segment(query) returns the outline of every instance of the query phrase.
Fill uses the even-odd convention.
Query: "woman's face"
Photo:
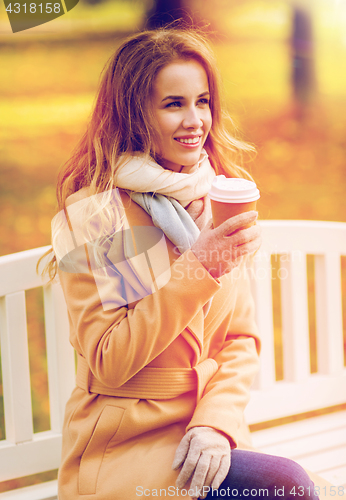
[[[207,76],[203,67],[196,60],[178,60],[161,69],[155,80],[152,99],[154,116],[156,121],[159,137],[158,142],[155,146],[155,152],[159,154],[161,164],[164,168],[180,172],[182,166],[194,165],[199,159],[203,147],[211,127],[212,121],[211,111],[209,105],[210,96]]]

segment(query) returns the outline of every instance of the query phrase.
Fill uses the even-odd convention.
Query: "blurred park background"
[[[346,0],[259,0],[185,0],[198,20],[210,23],[211,37],[223,79],[228,108],[238,127],[243,138],[257,146],[257,155],[247,164],[261,190],[260,216],[265,219],[286,219],[345,220],[346,146]],[[0,212],[0,256],[50,243],[50,221],[55,212],[55,182],[58,169],[68,157],[85,127],[92,105],[100,73],[107,59],[126,34],[143,29],[146,14],[152,6],[149,0],[108,0],[90,3],[82,0],[68,14],[35,28],[12,34],[4,5],[0,1]],[[312,35],[297,34],[298,41],[293,43],[295,12],[299,3],[309,15]],[[294,65],[311,65],[307,93],[295,91],[293,81]]]
[[[259,206],[261,219],[301,219],[335,221],[345,221],[346,151],[346,0],[184,0],[199,25],[209,24],[210,40],[215,51],[224,85],[227,109],[233,117],[242,138],[256,146],[257,154],[247,159],[245,165],[251,172],[258,184],[262,195]],[[153,0],[80,0],[76,7],[62,17],[32,29],[13,34],[6,13],[4,3],[0,3],[0,255],[50,244],[50,223],[56,208],[55,185],[58,169],[66,161],[85,128],[91,110],[100,73],[106,61],[125,36],[143,28],[155,7]],[[44,333],[41,319],[42,299],[40,292],[33,290],[27,294],[30,314],[28,335],[36,355],[30,360],[34,391],[35,431],[49,429]],[[0,395],[0,440],[5,437]],[[280,339],[278,334],[277,354],[280,359]],[[278,361],[277,379],[283,375]],[[315,343],[312,322],[311,344]],[[0,491],[8,488],[9,484],[2,483]],[[312,358],[312,371],[316,371],[316,363]],[[172,5],[184,5],[176,0]]]

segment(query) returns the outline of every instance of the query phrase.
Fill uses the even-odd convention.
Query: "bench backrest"
[[[261,223],[263,230],[263,243],[255,259],[253,271],[253,292],[256,304],[257,321],[262,339],[261,368],[246,414],[249,423],[258,423],[346,403],[345,335],[346,319],[343,326],[343,302],[345,310],[346,280],[345,258],[346,252],[346,223],[310,221],[266,221]],[[281,340],[282,347],[283,376],[278,381],[275,363],[275,348]],[[314,354],[318,368],[312,373],[310,360]],[[274,332],[275,328],[281,330],[281,339]],[[273,294],[273,289],[275,294],[280,294],[280,302]],[[276,325],[281,322],[281,328]]]
[[[259,327],[263,341],[261,369],[246,414],[249,423],[258,423],[346,402],[346,371],[344,359],[344,337],[343,333],[341,256],[346,256],[346,223],[336,223],[293,221],[263,221],[263,246],[254,259],[254,268],[251,273]],[[47,366],[49,394],[50,430],[34,433],[27,330],[26,291],[38,287],[42,287],[42,281],[35,270],[38,259],[49,247],[44,247],[6,256],[0,257],[0,333],[4,414],[6,438],[0,441],[0,481],[21,477],[58,468],[60,460],[61,434],[64,406],[74,386],[75,364],[74,352],[68,341],[68,323],[65,303],[59,283],[43,286]],[[306,255],[313,255],[314,270],[317,352],[317,373],[311,373],[310,364],[307,263]],[[277,380],[274,329],[278,305],[273,304],[273,282],[280,285],[281,303],[280,310],[283,363],[283,380]],[[282,256],[275,277],[272,271],[272,262],[278,255]]]
[[[56,284],[43,287],[44,301],[44,314],[49,395],[50,431],[34,433],[33,426],[33,411],[32,407],[27,326],[26,291],[38,287],[42,287],[42,278],[36,274],[36,265],[38,260],[49,247],[40,248],[0,257],[0,332],[3,396],[4,415],[6,438],[0,442],[0,481],[11,479],[56,469],[60,463],[61,431],[65,404],[74,386],[74,354],[68,339],[68,322],[65,302],[60,285]]]

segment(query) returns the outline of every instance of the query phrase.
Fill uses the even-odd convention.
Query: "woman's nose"
[[[191,108],[187,109],[182,123],[184,128],[198,128],[202,126],[203,122],[200,117],[197,109],[194,107],[195,108]]]

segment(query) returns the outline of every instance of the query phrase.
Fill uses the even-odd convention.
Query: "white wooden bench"
[[[258,429],[264,422],[273,421],[274,426],[253,432],[253,444],[264,451],[293,458],[309,469],[316,472],[336,486],[346,485],[346,370],[345,366],[342,305],[341,256],[346,256],[346,223],[294,221],[263,221],[263,244],[255,259],[252,279],[257,310],[257,318],[263,341],[261,369],[246,411],[247,419],[253,429]],[[60,461],[61,433],[64,406],[74,386],[75,361],[73,351],[68,340],[68,324],[65,303],[59,283],[43,287],[48,382],[49,386],[50,430],[34,433],[33,426],[25,298],[27,290],[43,285],[35,270],[37,260],[48,247],[44,247],[0,257],[0,324],[3,391],[6,438],[0,441],[0,482],[57,469]],[[314,294],[316,315],[317,371],[311,374],[310,359],[307,278],[307,254],[314,262]],[[0,494],[0,499],[24,500],[55,500],[57,493],[56,480]],[[274,326],[278,321],[278,310],[273,316],[273,295],[281,289],[281,310],[283,365],[283,376],[278,380],[274,344]],[[311,417],[312,411],[336,407],[338,411]],[[287,424],[285,418],[305,414],[306,419]],[[282,255],[278,272],[272,272],[272,261],[277,262],[277,255]],[[278,419],[284,419],[284,424],[278,425]]]

